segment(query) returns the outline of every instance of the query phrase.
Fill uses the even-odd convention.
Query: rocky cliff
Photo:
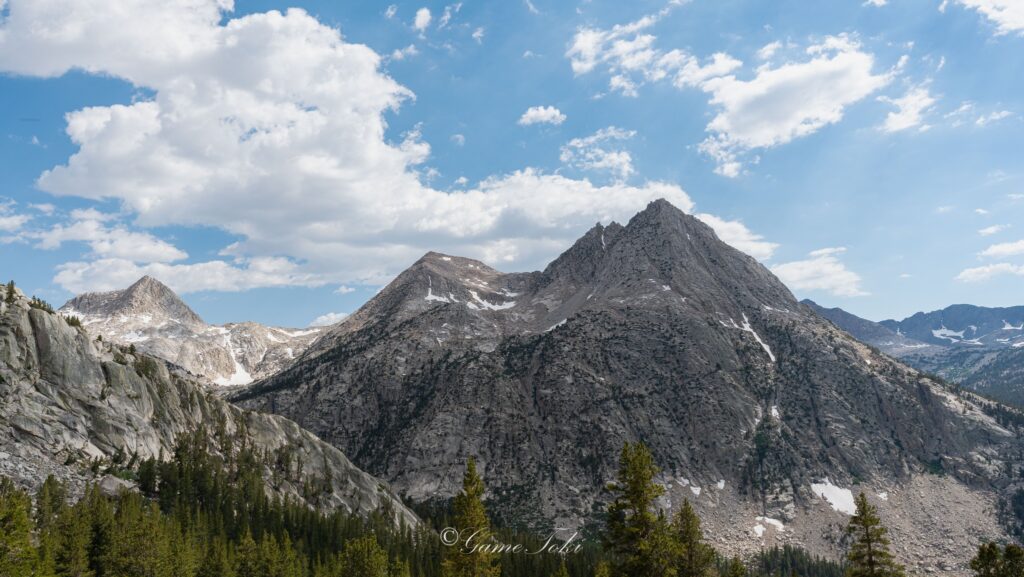
[[[212,394],[192,375],[160,360],[113,343],[99,340],[59,315],[31,305],[19,292],[13,303],[0,302],[0,473],[26,486],[37,487],[49,473],[80,487],[120,460],[124,461],[171,455],[180,434],[201,431],[222,436],[213,445],[229,451],[245,446],[263,455],[289,454],[290,462],[304,465],[279,471],[269,461],[264,470],[268,492],[305,500],[314,506],[365,514],[389,501],[411,523],[416,516],[398,502],[383,482],[357,468],[338,450],[283,417],[241,410]],[[313,497],[303,491],[304,482],[314,478],[329,487]]]
[[[540,273],[503,274],[477,261],[430,252],[348,319],[328,332],[293,365],[234,397],[242,405],[288,416],[345,451],[360,466],[391,481],[398,491],[416,500],[454,494],[465,459],[477,456],[488,483],[492,508],[507,521],[538,526],[584,524],[599,512],[623,442],[642,440],[650,446],[664,471],[661,481],[670,489],[663,504],[670,509],[685,498],[695,501],[719,547],[727,551],[751,551],[770,543],[793,542],[826,554],[837,554],[854,491],[865,491],[894,524],[904,557],[914,568],[962,571],[979,536],[1000,536],[995,503],[1011,482],[1005,472],[1020,446],[1015,433],[989,417],[981,400],[959,395],[857,341],[803,305],[762,264],[721,242],[709,227],[660,200],[623,225],[597,225]]]
[[[313,342],[320,332],[321,328],[291,329],[265,326],[250,322],[209,326],[169,288],[154,278],[146,276],[124,290],[101,293],[88,293],[76,297],[60,308],[61,314],[80,317],[84,325],[90,333],[121,344],[134,345],[137,349],[170,361],[220,386],[245,385],[257,379],[269,376],[287,365]]]

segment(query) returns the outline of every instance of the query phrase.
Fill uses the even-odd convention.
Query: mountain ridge
[[[288,415],[350,455],[356,463],[392,482],[397,491],[414,500],[454,494],[463,461],[474,455],[489,486],[493,509],[500,517],[535,526],[577,526],[601,507],[601,487],[614,476],[614,457],[624,441],[645,441],[662,467],[669,509],[688,497],[725,541],[725,550],[742,552],[769,543],[795,542],[833,555],[839,544],[822,537],[841,526],[844,514],[821,497],[858,484],[880,495],[872,503],[923,525],[933,516],[952,532],[998,531],[989,512],[1010,482],[990,462],[1008,458],[1016,444],[1015,435],[987,415],[985,400],[961,395],[855,340],[797,300],[775,276],[751,257],[723,244],[709,227],[660,200],[621,225],[595,226],[541,272],[504,274],[474,261],[429,252],[342,324],[333,328],[289,368],[231,397],[242,406]],[[955,561],[962,552],[927,553],[935,544],[926,537],[912,547],[925,563]],[[958,495],[969,510],[943,513],[942,492]],[[759,516],[777,519],[786,529],[753,530]],[[947,474],[942,480],[928,477],[937,468]]]
[[[82,323],[91,333],[121,344],[130,345],[176,364],[220,386],[240,386],[275,373],[298,357],[320,334],[321,328],[297,329],[269,327],[253,322],[231,323],[223,325],[209,325],[168,287],[153,277],[146,275],[125,289],[98,293],[87,293],[74,297],[58,310],[63,315],[80,317]]]

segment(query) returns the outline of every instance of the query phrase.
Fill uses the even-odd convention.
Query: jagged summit
[[[75,297],[62,307],[65,312],[93,316],[136,316],[149,315],[151,320],[170,320],[177,323],[193,326],[200,326],[206,323],[172,290],[154,277],[146,275],[125,289],[106,292],[88,293]]]
[[[320,333],[320,328],[303,330],[268,327],[253,322],[233,323],[221,326],[206,324],[173,290],[148,274],[123,290],[83,294],[68,301],[59,311],[64,314],[79,316],[89,332],[114,342],[133,345],[145,352],[163,358],[221,385],[244,385],[281,369],[299,356]]]
[[[524,525],[574,527],[601,508],[602,486],[616,474],[616,456],[624,441],[645,441],[662,467],[668,508],[690,498],[732,551],[751,552],[764,545],[797,542],[825,553],[838,550],[821,539],[846,522],[841,506],[819,495],[851,497],[854,489],[887,496],[872,503],[915,526],[949,522],[955,531],[989,532],[991,489],[1007,482],[993,460],[1014,459],[1017,440],[974,400],[964,398],[857,341],[806,307],[763,265],[718,239],[710,227],[663,201],[655,201],[625,224],[595,225],[542,272],[504,274],[469,259],[431,253],[413,265],[289,368],[235,396],[240,404],[289,416],[352,456],[356,463],[392,482],[405,495],[416,500],[454,494],[465,459],[476,456],[492,494],[493,511],[506,520]],[[948,510],[948,496],[955,493],[974,506],[970,518]],[[934,543],[923,542],[913,555],[936,555]],[[766,517],[787,528],[776,532],[757,521]],[[927,475],[942,463],[942,480]]]

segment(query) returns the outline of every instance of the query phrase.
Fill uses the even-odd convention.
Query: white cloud
[[[465,142],[465,136],[460,133],[455,133],[450,138],[451,142],[459,146],[464,146]]]
[[[57,225],[47,230],[31,232],[28,236],[37,241],[37,248],[49,250],[57,249],[65,242],[85,242],[90,248],[93,256],[100,258],[114,258],[137,262],[171,262],[188,258],[187,253],[162,240],[147,233],[131,231],[123,227],[108,228],[101,219],[85,219],[75,221],[68,225]]]
[[[983,228],[978,231],[981,236],[990,236],[998,233],[1010,227],[1010,225],[1002,224],[994,225]]]
[[[1024,266],[1007,263],[997,263],[983,266],[965,269],[957,275],[956,280],[967,282],[978,282],[985,281],[998,276],[1009,275],[1024,276]]]
[[[701,144],[701,150],[717,161],[719,175],[738,176],[742,166],[741,157],[747,151],[778,146],[808,135],[841,120],[847,107],[863,99],[887,84],[890,77],[886,74],[873,74],[874,56],[861,50],[860,44],[848,36],[829,37],[805,51],[811,58],[804,62],[790,62],[777,67],[761,66],[752,80],[740,80],[731,75],[712,78],[703,82],[702,88],[711,94],[711,103],[720,110],[707,127],[710,136]]]
[[[394,4],[390,4],[385,10],[384,15],[387,19],[392,19],[396,15],[398,7]]]
[[[560,110],[553,106],[532,106],[525,111],[519,119],[517,124],[525,126],[536,124],[547,124],[558,125],[565,121],[567,117]]]
[[[5,201],[0,198],[0,232],[9,233],[13,233],[19,231],[25,224],[31,220],[31,216],[22,214],[15,213],[14,208],[16,204],[14,201]]]
[[[990,212],[986,209],[981,208],[977,208],[973,211],[977,214],[983,216],[987,216]]]
[[[81,109],[67,114],[67,132],[78,149],[66,162],[43,173],[36,184],[50,194],[119,203],[120,215],[142,229],[162,226],[213,227],[239,239],[221,251],[223,260],[171,264],[175,249],[149,255],[166,262],[131,262],[138,256],[113,245],[61,267],[55,281],[73,292],[119,288],[148,273],[174,280],[176,290],[243,290],[251,287],[385,282],[429,249],[481,258],[521,269],[541,267],[596,221],[625,220],[652,200],[663,197],[688,212],[694,204],[678,185],[654,181],[636,187],[614,182],[605,186],[526,168],[487,178],[472,188],[447,192],[425,185],[430,148],[414,129],[395,142],[388,137],[385,117],[413,94],[381,71],[381,57],[365,46],[346,42],[339,33],[299,9],[225,18],[217,0],[137,0],[113,10],[103,1],[12,0],[10,13],[0,25],[0,70],[51,77],[75,68],[124,79],[154,94],[150,100]]]
[[[995,244],[988,247],[978,255],[985,257],[994,257],[999,258],[1024,254],[1024,240],[1019,241]]]
[[[742,66],[741,62],[724,53],[716,53],[703,64],[694,56],[679,49],[664,51],[654,47],[657,37],[645,31],[669,13],[671,6],[656,14],[646,16],[632,23],[615,26],[608,30],[584,27],[579,28],[566,55],[576,76],[589,73],[601,67],[609,76],[609,88],[628,96],[636,96],[638,87],[648,82],[668,81],[678,88],[698,86],[707,79],[727,74]]]
[[[394,50],[391,54],[390,58],[393,60],[401,61],[419,54],[417,47],[413,43],[403,48]]]
[[[561,147],[560,160],[565,164],[582,170],[597,171],[608,171],[621,180],[628,178],[634,171],[631,154],[627,151],[618,149],[612,149],[608,145],[628,140],[634,137],[637,132],[625,130],[611,126],[600,130],[591,136],[573,139]]]
[[[234,263],[222,261],[211,261],[193,264],[152,263],[140,264],[124,259],[102,259],[89,262],[69,262],[58,266],[54,282],[73,293],[117,290],[129,285],[142,276],[147,275],[156,277],[180,294],[202,291],[241,291],[259,287],[322,286],[327,281],[314,275],[300,271],[298,265],[288,259],[271,257],[262,257],[249,259],[240,259]]]
[[[536,6],[535,6],[531,0],[524,0],[524,2],[527,8],[530,13],[535,15],[540,13],[540,12]]]
[[[1024,34],[1024,4],[1017,0],[954,0],[959,4],[976,11],[983,15],[996,25],[996,35],[1004,35],[1012,33]],[[947,0],[940,9],[946,7]]]
[[[421,33],[425,31],[432,21],[431,11],[428,8],[424,7],[417,10],[414,20],[413,27]]]
[[[823,127],[840,121],[847,107],[862,100],[887,84],[894,73],[874,74],[875,56],[865,51],[854,37],[845,35],[827,37],[806,49],[807,61],[787,62],[776,67],[766,64],[758,67],[750,80],[740,80],[734,73],[743,66],[742,62],[725,53],[717,53],[703,63],[694,56],[680,49],[666,51],[656,47],[657,37],[649,30],[671,11],[667,8],[629,23],[606,29],[582,27],[577,30],[566,55],[576,76],[600,70],[608,74],[610,90],[634,97],[645,83],[668,81],[680,89],[696,87],[708,93],[717,113],[707,127],[708,136],[699,149],[717,162],[716,173],[733,178],[742,172],[744,154],[752,150],[778,146],[815,132]],[[782,45],[775,42],[761,48],[757,55],[763,60],[771,58]]]
[[[483,27],[477,27],[473,32],[471,36],[478,44],[482,44],[483,39],[485,35],[485,31]]]
[[[845,252],[845,247],[819,249],[809,253],[809,259],[781,264],[771,267],[771,271],[792,289],[799,291],[824,291],[836,296],[848,297],[863,296],[869,294],[861,288],[861,279],[859,275],[847,269],[837,256]]]
[[[757,55],[759,59],[763,60],[767,60],[771,59],[782,46],[782,43],[779,41],[774,41],[764,46],[758,50]]]
[[[888,4],[887,0],[866,0],[863,4],[866,6],[882,7]]]
[[[892,104],[897,110],[889,112],[881,128],[885,132],[893,133],[913,128],[921,130],[926,130],[930,127],[924,123],[924,115],[933,108],[937,101],[929,92],[928,88],[924,86],[910,88],[903,97],[898,98],[880,97],[880,101]]]
[[[979,126],[985,126],[1013,116],[1013,113],[1007,110],[1001,110],[985,115],[979,116],[975,122]]]
[[[437,25],[438,29],[442,29],[447,27],[454,15],[458,13],[461,9],[463,3],[459,2],[445,7]]]
[[[337,294],[348,294],[356,291],[356,289],[345,285],[340,285],[334,292]]]
[[[741,221],[728,221],[710,214],[702,213],[695,216],[713,229],[718,237],[724,242],[742,251],[759,260],[766,260],[770,259],[779,245],[765,240],[762,236],[750,231]]]
[[[324,327],[336,324],[346,319],[349,315],[349,313],[337,312],[329,312],[314,319],[309,325],[311,327]]]
[[[29,207],[43,214],[48,216],[53,214],[56,210],[55,204],[47,203],[34,203],[29,205]]]

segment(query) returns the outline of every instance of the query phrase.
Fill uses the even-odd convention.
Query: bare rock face
[[[318,337],[321,328],[295,329],[268,327],[252,322],[227,324],[222,326],[208,325],[170,289],[152,277],[146,276],[124,290],[101,293],[87,293],[74,298],[59,309],[62,314],[79,317],[90,333],[120,344],[133,345],[140,350],[172,362],[218,385],[247,385],[255,379],[267,377],[288,365]]]
[[[416,500],[455,494],[466,458],[475,455],[485,475],[492,509],[506,521],[525,525],[566,527],[586,523],[602,507],[604,484],[613,478],[623,441],[644,441],[654,453],[669,491],[663,506],[674,509],[685,497],[695,502],[711,526],[741,528],[720,532],[730,550],[754,549],[775,534],[775,526],[815,528],[823,513],[835,522],[845,519],[853,492],[890,493],[889,507],[912,507],[909,495],[935,505],[927,509],[942,516],[941,494],[908,493],[920,477],[941,474],[980,503],[991,504],[1012,484],[1005,472],[1021,447],[1015,432],[997,424],[981,399],[958,394],[859,342],[799,303],[782,283],[754,259],[722,243],[708,226],[659,200],[624,225],[596,226],[542,272],[504,274],[473,260],[429,252],[347,320],[322,336],[295,364],[235,395],[241,405],[287,416],[343,450],[360,466],[392,482],[397,491]],[[920,548],[905,554],[923,568],[966,561],[930,546],[930,528],[917,529]],[[842,531],[822,534],[807,530],[778,534],[822,553],[837,554]],[[993,509],[972,511],[960,536],[967,542],[996,525]]]
[[[0,473],[28,487],[37,487],[50,473],[80,489],[87,480],[100,481],[112,492],[130,488],[112,479],[97,479],[88,465],[97,458],[109,463],[117,455],[143,459],[171,455],[179,435],[202,430],[234,440],[234,446],[246,445],[268,455],[287,453],[292,463],[302,461],[302,469],[279,470],[267,463],[264,473],[268,493],[287,496],[326,510],[339,509],[365,515],[387,502],[409,523],[416,523],[416,516],[402,505],[383,482],[354,466],[340,451],[283,417],[256,413],[237,408],[215,395],[197,378],[179,368],[142,353],[130,354],[125,347],[96,339],[81,328],[70,326],[62,316],[31,307],[21,294],[13,304],[0,303]],[[313,479],[330,487],[313,497],[303,491],[304,483]]]

